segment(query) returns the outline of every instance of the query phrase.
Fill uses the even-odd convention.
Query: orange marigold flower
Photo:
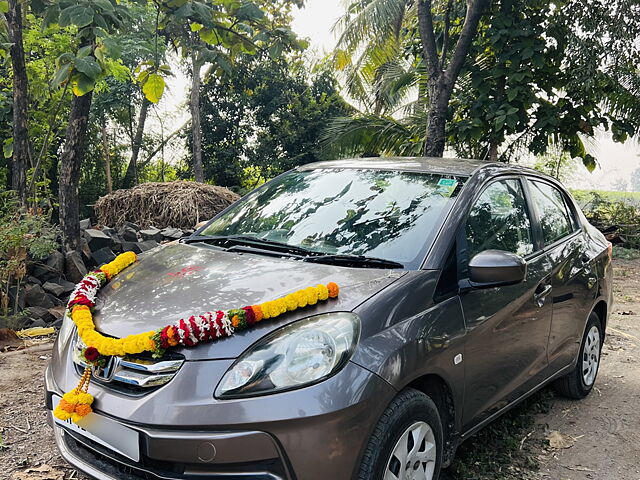
[[[76,406],[66,401],[65,399],[61,399],[59,403],[58,407],[62,410],[69,413],[73,413]]]
[[[75,408],[75,413],[82,417],[86,416],[87,415],[92,412],[92,409],[90,405],[86,404],[80,404],[82,405],[77,405]]]
[[[263,315],[262,309],[260,305],[252,305],[251,308],[253,310],[256,321],[257,322],[261,321],[264,318]]]
[[[329,297],[331,298],[335,298],[338,296],[339,292],[339,287],[336,283],[332,282],[328,282],[327,286],[329,293]]]
[[[235,328],[239,326],[240,322],[240,320],[238,316],[236,315],[234,315],[231,319],[233,327]]]

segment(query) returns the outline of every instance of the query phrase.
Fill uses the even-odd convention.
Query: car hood
[[[135,264],[116,277],[102,289],[98,297],[94,319],[97,329],[104,334],[120,338],[132,334],[159,329],[180,319],[209,311],[222,310],[257,304],[283,296],[296,290],[321,283],[336,282],[340,287],[340,297],[282,315],[276,319],[263,322],[251,329],[238,333],[232,337],[191,348],[182,348],[178,351],[193,360],[236,358],[248,347],[266,334],[281,326],[312,315],[335,311],[350,311],[407,272],[399,270],[353,268],[302,262],[298,260],[243,253],[232,253],[202,245],[177,243],[161,247],[146,254]]]

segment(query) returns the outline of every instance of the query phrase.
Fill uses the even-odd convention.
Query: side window
[[[550,244],[558,240],[574,231],[574,224],[568,210],[562,193],[556,188],[546,183],[535,181],[530,181],[531,188],[530,189],[532,201],[535,205],[539,215],[544,241],[546,245]]]
[[[531,222],[524,198],[523,189],[519,179],[507,179],[494,182],[485,189],[471,209],[466,225],[466,233],[470,260],[475,255],[485,250],[496,249],[511,252],[523,256],[533,252],[534,248],[532,237]]]

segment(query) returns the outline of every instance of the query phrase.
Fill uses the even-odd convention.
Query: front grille
[[[105,368],[94,369],[92,381],[108,387],[121,393],[137,396],[143,395],[157,389],[166,384],[173,378],[184,362],[184,356],[168,351],[161,359],[155,359],[149,354],[128,355],[123,357],[110,357]],[[73,361],[79,375],[88,366],[82,357],[82,352],[86,347],[76,334],[74,338],[73,351]]]
[[[120,480],[158,480],[165,479],[188,480],[199,480],[205,478],[220,480],[283,480],[287,477],[282,461],[277,458],[258,462],[246,463],[202,466],[179,464],[152,459],[142,454],[140,462],[136,463],[90,440],[75,433],[64,430],[63,440],[68,450],[75,456],[97,468],[102,472]]]

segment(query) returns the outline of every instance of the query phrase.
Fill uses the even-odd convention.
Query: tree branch
[[[418,18],[419,28],[423,49],[423,56],[429,76],[433,78],[437,78],[443,72],[439,67],[433,23],[432,12],[431,8],[432,0],[418,0]]]
[[[452,87],[460,72],[465,61],[471,45],[477,32],[479,22],[485,8],[490,2],[490,0],[467,0],[467,10],[462,30],[454,51],[452,59],[445,72],[446,79],[447,83]]]
[[[442,48],[440,60],[440,69],[443,70],[445,65],[447,53],[449,48],[450,32],[450,20],[451,12],[453,4],[453,0],[448,0],[445,10],[444,23],[443,43]]]

